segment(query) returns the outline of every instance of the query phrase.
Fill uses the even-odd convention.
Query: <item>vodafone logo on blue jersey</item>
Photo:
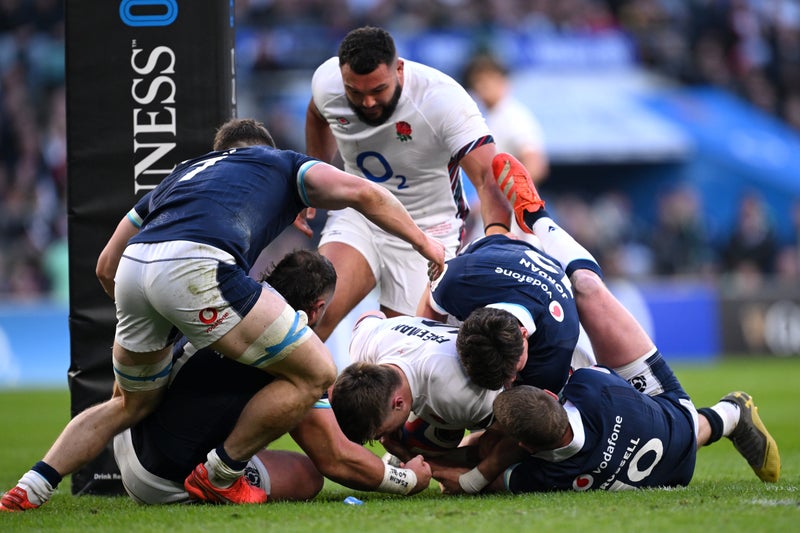
[[[572,484],[573,490],[578,491],[584,491],[589,490],[592,486],[594,481],[593,476],[587,474],[583,474],[578,476],[574,479]]]
[[[563,322],[565,315],[563,308],[558,301],[551,301],[548,307],[549,312],[554,319],[559,322]]]

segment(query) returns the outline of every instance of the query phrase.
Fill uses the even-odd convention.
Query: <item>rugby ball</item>
[[[434,426],[420,418],[411,417],[405,424],[402,431],[401,442],[411,453],[432,456],[440,455],[457,447],[460,443],[464,435],[465,429],[446,429]]]

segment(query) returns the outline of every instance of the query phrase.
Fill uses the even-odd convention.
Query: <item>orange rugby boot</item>
[[[261,489],[251,485],[241,476],[228,488],[215,487],[209,480],[207,470],[203,464],[199,464],[185,480],[184,486],[192,499],[209,503],[226,504],[259,504],[267,502],[267,494]]]
[[[523,165],[512,155],[502,152],[495,155],[492,162],[493,174],[496,182],[511,204],[514,211],[516,220],[520,228],[527,233],[533,233],[532,229],[528,227],[524,220],[524,212],[535,212],[544,208],[545,202],[541,199],[529,174]]]

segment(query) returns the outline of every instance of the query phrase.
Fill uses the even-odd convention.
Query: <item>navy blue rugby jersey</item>
[[[222,443],[230,433],[246,403],[262,388],[275,378],[264,371],[234,361],[208,348],[195,352],[190,344],[187,349],[185,336],[173,348],[173,373],[170,384],[162,401],[154,412],[131,429],[132,442],[140,463],[150,472],[163,478],[182,483],[196,465],[205,461],[208,452]]]
[[[526,323],[523,317],[518,316],[529,332],[528,362],[519,375],[522,383],[558,392],[568,377],[572,355],[579,337],[579,319],[570,283],[557,261],[542,251],[526,242],[501,235],[491,235],[472,243],[463,253],[447,262],[445,271],[441,278],[432,284],[432,299],[438,307],[462,321],[476,308],[503,303],[520,306],[528,312],[533,324]]]
[[[134,208],[141,221],[140,232],[128,242],[146,243],[183,240],[207,244],[231,253],[239,265],[248,270],[265,247],[293,222],[299,212],[307,206],[307,199],[301,198],[301,177],[307,163],[317,161],[309,156],[295,152],[259,145],[219,152],[213,152],[182,163],[153,190],[140,199]]]
[[[689,483],[694,471],[696,455],[696,439],[693,419],[689,410],[681,405],[681,400],[688,401],[688,397],[673,376],[673,389],[655,396],[649,396],[640,392],[612,371],[603,367],[590,367],[576,370],[563,389],[562,396],[575,436],[571,444],[561,449],[537,453],[507,470],[505,475],[506,487],[514,493],[568,490],[620,490],[645,487],[683,486]],[[664,363],[666,372],[672,373]]]

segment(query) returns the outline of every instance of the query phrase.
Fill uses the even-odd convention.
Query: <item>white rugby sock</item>
[[[18,485],[26,491],[30,503],[37,505],[41,505],[51,498],[55,490],[43,476],[32,470],[30,470],[19,480]]]
[[[209,479],[213,485],[222,488],[228,488],[243,474],[243,470],[235,470],[228,466],[219,456],[215,450],[211,450],[207,455],[207,461],[205,464],[208,474]]]
[[[738,423],[740,416],[740,409],[738,405],[734,403],[726,401],[721,401],[710,408],[719,415],[723,422],[723,436],[728,437],[733,431]]]
[[[549,217],[541,217],[534,224],[532,229],[541,242],[544,251],[556,259],[564,270],[567,271],[570,264],[579,260],[590,261],[596,265],[597,262],[590,252],[578,242],[568,233]]]

